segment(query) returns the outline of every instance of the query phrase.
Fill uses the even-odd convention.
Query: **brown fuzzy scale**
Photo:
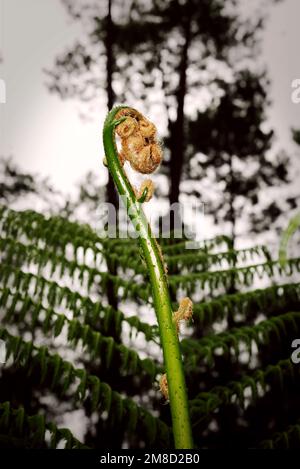
[[[192,317],[193,311],[193,303],[191,299],[187,297],[184,298],[180,300],[178,312],[179,312],[183,320],[188,320]]]
[[[123,166],[126,160],[125,154],[124,153],[122,149],[120,152],[118,152],[119,159],[122,166]]]
[[[136,131],[138,127],[138,123],[136,119],[128,116],[126,120],[118,125],[116,129],[117,134],[121,139],[125,139],[132,135]]]
[[[115,119],[117,120],[123,117],[129,116],[135,118],[136,120],[140,120],[144,119],[144,116],[139,112],[131,108],[124,108],[126,109],[122,109],[116,114]]]
[[[133,168],[137,171],[143,174],[148,174],[154,172],[156,168],[157,168],[161,161],[161,153],[158,144],[149,144],[151,145],[144,146],[141,150],[131,154],[130,159],[130,163]]]
[[[139,128],[141,133],[144,138],[154,138],[156,134],[156,128],[154,124],[149,121],[145,119],[144,119],[139,122]]]
[[[173,313],[173,321],[176,327],[177,334],[179,334],[180,330],[180,323],[181,317],[179,316],[179,312],[177,311]]]
[[[179,307],[177,311],[173,313],[173,320],[176,326],[177,334],[180,330],[179,325],[180,327],[180,321],[184,320],[187,321],[192,318],[193,312],[193,303],[191,299],[187,297],[186,297],[181,300],[180,299]]]
[[[122,148],[127,160],[130,162],[136,158],[141,150],[143,150],[145,143],[143,138],[139,132],[135,132],[134,134],[127,138],[122,140]]]
[[[154,240],[155,238],[155,243],[157,248],[159,252],[160,257],[164,270],[165,275],[166,277],[166,281],[167,279],[168,269],[164,259],[161,247],[157,241],[155,237]]]
[[[152,198],[154,191],[154,184],[152,180],[148,179],[144,180],[146,181],[143,181],[139,189],[140,190],[138,190],[134,188],[134,191],[137,199],[139,200],[142,196],[145,189],[147,189],[147,196],[146,194],[145,202],[147,202]]]
[[[165,374],[163,374],[160,379],[160,391],[165,399],[168,400],[169,400],[169,392],[168,388],[167,375]]]

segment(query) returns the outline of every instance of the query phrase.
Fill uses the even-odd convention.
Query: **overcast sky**
[[[45,76],[42,69],[51,66],[55,57],[80,34],[80,26],[71,21],[59,0],[0,0],[1,10],[1,42],[0,46],[4,61],[0,68],[0,78],[5,80],[7,91],[7,103],[0,105],[0,155],[12,156],[22,168],[45,175],[49,175],[57,188],[69,192],[84,173],[90,170],[99,171],[105,179],[105,170],[102,165],[101,134],[101,126],[104,116],[100,107],[97,121],[84,123],[80,119],[79,114],[80,104],[74,100],[61,101],[59,97],[49,94],[45,86]],[[299,34],[300,0],[286,0],[272,9],[264,36],[262,61],[267,63],[272,84],[272,95],[273,105],[270,111],[270,122],[275,128],[279,139],[278,145],[291,148],[290,126],[300,127],[300,104],[293,104],[291,100],[291,82],[296,78],[300,78],[299,45]],[[246,6],[250,0],[244,0]]]

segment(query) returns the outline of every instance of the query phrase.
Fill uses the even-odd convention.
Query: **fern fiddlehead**
[[[118,192],[126,207],[128,215],[135,228],[147,267],[151,284],[155,310],[157,316],[166,372],[169,398],[175,447],[181,449],[191,449],[193,445],[186,387],[176,326],[173,319],[166,272],[160,248],[151,230],[140,203],[148,200],[154,187],[148,182],[138,192],[132,187],[123,169],[123,165],[126,159],[134,169],[144,174],[152,173],[161,162],[162,156],[161,149],[155,138],[156,130],[155,126],[136,110],[126,106],[119,106],[112,109],[108,114],[104,124],[103,133],[103,140],[106,160],[106,164],[111,174]],[[116,132],[121,139],[122,148],[119,154],[116,143]]]

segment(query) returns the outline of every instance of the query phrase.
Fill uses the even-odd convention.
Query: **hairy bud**
[[[144,138],[154,138],[156,134],[156,129],[155,125],[146,119],[142,119],[139,123],[139,128],[141,133]]]
[[[138,200],[141,198],[145,190],[146,189],[147,189],[147,193],[145,198],[145,202],[147,202],[152,198],[154,191],[154,184],[152,180],[148,179],[144,180],[146,181],[143,181],[138,191],[135,188],[135,194]]]
[[[168,400],[169,400],[169,392],[168,388],[167,375],[165,374],[163,374],[160,379],[160,384],[159,382],[160,387],[160,391],[165,399]]]
[[[121,109],[116,116],[117,119],[124,117],[127,119],[116,126],[116,133],[121,139],[121,151],[122,157],[120,157],[121,163],[124,159],[129,162],[132,168],[138,172],[144,174],[149,174],[155,171],[161,162],[162,160],[162,150],[156,138],[156,126],[138,112],[132,109]]]
[[[179,329],[180,321],[184,320],[187,321],[192,318],[193,310],[193,303],[191,299],[187,297],[186,297],[181,300],[180,299],[179,307],[177,311],[173,313],[173,320],[176,326],[176,329],[179,334]]]
[[[137,120],[129,116],[125,120],[116,127],[116,132],[119,137],[123,139],[125,139],[132,135],[137,129],[138,125]]]

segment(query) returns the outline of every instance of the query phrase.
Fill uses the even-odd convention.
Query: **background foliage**
[[[282,218],[289,219],[299,204],[299,192],[288,191],[295,177],[291,156],[274,149],[275,132],[268,126],[269,86],[268,72],[259,64],[260,42],[267,11],[275,2],[266,0],[255,16],[248,17],[242,14],[239,1],[111,0],[104,2],[62,0],[71,18],[82,25],[86,34],[58,55],[46,73],[49,90],[64,99],[80,97],[90,115],[93,107],[110,109],[117,102],[136,107],[150,117],[159,116],[158,128],[164,143],[164,164],[154,179],[159,203],[202,201],[218,228],[219,236],[201,243],[196,250],[186,249],[185,240],[160,240],[168,266],[170,288],[175,311],[180,298],[188,294],[195,304],[193,320],[181,332],[181,345],[188,388],[195,445],[200,448],[246,447],[291,448],[300,446],[300,365],[291,363],[292,341],[300,336],[300,289],[297,247],[284,267],[278,262],[276,245],[258,244],[258,234],[279,232],[283,227]],[[40,177],[20,170],[7,158],[1,160],[0,199],[0,253],[0,338],[6,343],[7,359],[0,369],[0,447],[64,447],[68,448],[173,447],[169,408],[158,391],[158,380],[164,370],[148,277],[135,240],[101,238],[94,228],[99,218],[99,204],[105,200],[118,205],[113,184],[99,185],[96,172],[84,175],[75,197],[66,198]],[[42,207],[41,211],[19,209],[27,196],[38,198],[39,204],[28,201],[26,207]],[[299,130],[293,129],[291,137],[299,144]]]
[[[238,236],[268,231],[286,211],[294,209],[299,199],[298,193],[288,195],[286,190],[293,177],[293,166],[288,155],[282,150],[271,151],[275,135],[267,121],[269,79],[267,71],[259,60],[261,49],[261,36],[269,8],[276,2],[272,0],[261,1],[260,8],[251,15],[243,14],[243,3],[238,0],[214,1],[143,0],[125,1],[111,0],[97,4],[88,0],[83,1],[63,0],[65,5],[74,21],[84,24],[85,35],[56,58],[54,66],[48,73],[48,90],[64,98],[80,97],[84,103],[90,103],[91,107],[100,100],[110,109],[116,103],[128,103],[138,108],[146,115],[157,116],[160,133],[164,138],[164,171],[167,178],[155,180],[160,196],[167,199],[170,204],[185,200],[190,203],[195,197],[205,204],[205,209],[233,240]],[[109,178],[106,197],[109,202],[117,203],[112,182]],[[280,197],[273,198],[271,189],[275,188]]]
[[[1,338],[7,345],[7,362],[1,370],[1,440],[4,444],[35,447],[65,445],[69,447],[82,447],[69,431],[60,428],[61,415],[80,409],[80,421],[84,423],[83,444],[89,447],[170,447],[172,443],[169,408],[158,391],[157,379],[163,371],[156,325],[150,323],[152,304],[149,281],[134,240],[101,239],[88,226],[70,222],[58,216],[47,218],[33,211],[18,212],[2,207],[1,212]],[[299,335],[300,323],[299,301],[300,289],[299,278],[300,258],[291,258],[283,268],[263,245],[232,251],[229,238],[221,236],[205,243],[196,251],[185,250],[184,241],[164,242],[163,248],[169,267],[169,280],[175,308],[179,297],[189,295],[195,302],[194,319],[183,335],[181,343],[188,389],[195,442],[198,447],[224,447],[299,446],[299,367],[291,362],[291,342]],[[108,304],[107,281],[112,282],[119,304],[118,311]],[[108,253],[117,275],[108,273],[104,263]],[[233,283],[238,292],[226,293]],[[129,314],[133,304],[137,314]]]

